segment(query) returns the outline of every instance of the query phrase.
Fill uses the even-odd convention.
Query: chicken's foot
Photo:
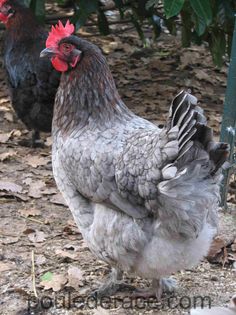
[[[175,292],[177,285],[176,287],[176,282],[174,279],[170,278],[163,278],[161,279],[153,279],[152,281],[152,285],[150,288],[140,289],[136,289],[132,294],[132,296],[137,298],[140,297],[147,299],[147,298],[156,297],[158,301],[161,300],[162,294],[165,293],[171,293]]]
[[[44,146],[44,141],[40,139],[40,132],[38,130],[34,130],[32,133],[32,138],[30,139],[24,139],[18,142],[19,144],[19,145],[27,147],[38,148],[43,148]]]
[[[40,139],[40,132],[38,130],[34,130],[32,134],[32,147],[36,148],[37,147],[43,148],[44,146],[44,141]]]
[[[127,284],[124,282],[123,281],[123,272],[119,270],[115,269],[112,269],[112,271],[105,283],[97,290],[93,292],[93,296],[94,295],[97,297],[111,296],[118,292],[131,291],[132,291],[136,288],[134,286]]]

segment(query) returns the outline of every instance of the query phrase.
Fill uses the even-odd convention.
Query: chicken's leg
[[[92,294],[98,296],[96,297],[109,296],[114,295],[116,292],[121,291],[119,292],[128,291],[132,291],[136,288],[134,286],[127,284],[123,282],[123,272],[114,268],[113,268],[111,273],[105,283],[97,290]]]
[[[32,134],[32,147],[35,147],[33,148],[39,147],[43,148],[44,146],[44,141],[40,139],[40,132],[38,130],[34,130]]]
[[[30,139],[24,139],[18,142],[19,144],[19,145],[27,147],[38,148],[42,148],[44,147],[44,143],[43,140],[40,139],[40,132],[37,130],[33,130],[32,134],[32,138]]]
[[[142,289],[137,289],[133,292],[132,296],[135,297],[140,297],[145,298],[156,297],[158,301],[161,300],[162,294],[165,293],[173,293],[176,289],[176,282],[174,279],[170,278],[164,278],[160,279],[153,279],[152,281],[152,285],[150,288]]]

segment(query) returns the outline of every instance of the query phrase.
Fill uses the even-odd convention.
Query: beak
[[[83,52],[78,49],[74,49],[73,52],[74,55],[76,56],[80,56],[82,53]]]
[[[54,56],[55,55],[55,51],[51,48],[45,48],[45,49],[41,51],[40,56],[40,58],[46,57],[50,58]]]

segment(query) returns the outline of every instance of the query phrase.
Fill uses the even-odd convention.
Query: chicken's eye
[[[72,51],[73,47],[73,45],[69,44],[63,44],[61,47],[61,48],[63,52],[64,53],[68,53]]]
[[[11,15],[9,14],[13,15],[15,12],[10,5],[6,4],[4,4],[3,7],[3,9],[6,15]]]

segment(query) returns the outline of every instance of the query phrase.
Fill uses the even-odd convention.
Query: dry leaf
[[[10,215],[10,216],[5,217],[1,217],[0,224],[0,235],[6,237],[6,239],[9,237],[19,237],[20,234],[25,230],[26,226],[24,220],[15,216]]]
[[[76,290],[78,290],[79,286],[81,286],[83,285],[82,280],[83,282],[83,273],[78,267],[71,266],[68,270],[68,282],[67,286],[69,286],[75,289]]]
[[[0,156],[0,160],[1,162],[5,161],[11,157],[16,156],[16,152],[12,150],[9,150],[11,151],[1,153]]]
[[[194,70],[194,72],[196,76],[197,79],[199,80],[203,80],[208,82],[212,84],[215,82],[212,80],[212,76],[211,78],[210,75],[203,70],[199,69],[195,69],[197,70]]]
[[[8,133],[4,133],[0,134],[0,143],[6,143],[10,138],[12,134],[12,132]]]
[[[23,180],[22,181],[23,183],[29,186],[29,184],[30,186],[32,182],[32,178],[30,177],[28,177]]]
[[[210,248],[209,252],[207,256],[208,260],[209,258],[210,260],[215,258],[217,254],[219,254],[225,246],[226,244],[225,245],[225,240],[219,237],[216,237],[213,241]]]
[[[2,240],[2,244],[6,245],[11,244],[17,243],[19,241],[19,237],[13,237],[15,236],[10,237],[12,236],[8,236]]]
[[[228,255],[228,259],[233,262],[235,262],[236,260],[236,254],[231,253]]]
[[[43,197],[42,196],[42,188],[46,187],[45,181],[44,183],[42,180],[39,180],[36,182],[31,183],[30,187],[29,188],[28,195],[31,197],[35,198],[35,199]]]
[[[15,264],[11,262],[10,264],[10,262],[6,262],[0,261],[0,273],[6,271],[13,269],[15,266]]]
[[[72,252],[64,251],[60,249],[56,249],[55,253],[57,253],[55,254],[63,258],[69,258],[73,260],[78,260],[78,253]]]
[[[52,146],[52,137],[47,137],[45,143],[45,145],[49,147]]]
[[[45,195],[53,195],[57,194],[58,190],[56,188],[52,187],[48,188],[43,189],[42,194]]]
[[[23,187],[12,182],[4,181],[0,181],[0,191],[4,191],[16,193],[21,193],[23,188]]]
[[[38,265],[42,265],[46,263],[47,261],[46,257],[42,255],[37,255],[35,260],[35,264]]]
[[[64,275],[54,274],[52,275],[52,279],[48,281],[44,280],[40,282],[40,285],[44,287],[44,290],[48,290],[51,289],[55,292],[57,292],[61,290],[63,288],[67,281],[66,277]]]
[[[35,230],[33,233],[28,234],[28,237],[31,242],[35,243],[39,243],[44,242],[46,238],[46,234],[42,231]]]
[[[33,168],[37,168],[37,167],[46,165],[50,162],[50,158],[46,157],[36,156],[28,155],[24,160],[26,164],[27,164],[33,167]]]
[[[232,251],[235,252],[236,252],[236,239],[235,239],[233,244],[231,246]]]
[[[22,134],[23,133],[19,130],[15,130],[15,129],[12,131],[12,135],[15,137],[20,137]]]
[[[196,64],[199,60],[199,52],[195,51],[194,51],[186,50],[188,51],[184,51],[180,56],[180,64],[178,68],[180,70],[182,70],[186,68],[187,66]]]
[[[29,209],[23,209],[19,210],[20,214],[25,217],[33,216],[37,216],[41,214],[41,211],[37,209],[31,208]]]
[[[57,194],[53,196],[50,200],[50,202],[58,205],[62,205],[66,207],[67,207],[67,205],[63,197],[60,193],[57,193]]]
[[[4,115],[4,119],[5,119],[9,122],[13,122],[14,121],[13,116],[14,115],[10,112],[5,112]]]

